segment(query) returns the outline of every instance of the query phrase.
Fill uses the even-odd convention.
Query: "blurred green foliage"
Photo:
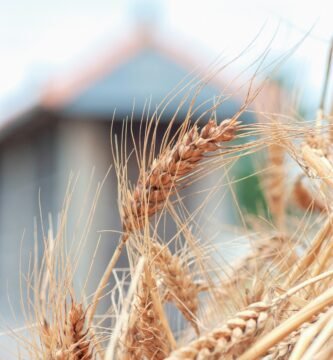
[[[238,160],[237,165],[235,169],[235,176],[239,181],[236,182],[236,186],[235,188],[238,201],[241,208],[243,210],[247,213],[258,215],[267,215],[268,211],[266,202],[265,197],[260,182],[260,178],[256,173],[255,175],[256,170],[253,163],[251,156],[245,156],[247,157],[242,157]],[[264,161],[264,158],[259,159],[260,162]]]

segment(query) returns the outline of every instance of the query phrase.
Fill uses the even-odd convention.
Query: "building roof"
[[[105,117],[112,115],[115,111],[120,116],[130,115],[134,107],[134,115],[140,116],[145,105],[149,101],[151,109],[157,107],[164,99],[174,97],[168,107],[169,112],[174,112],[185,96],[190,92],[189,100],[194,95],[198,82],[203,80],[209,76],[209,71],[203,71],[195,57],[189,55],[184,48],[180,49],[160,38],[156,38],[148,29],[137,29],[135,35],[121,40],[101,54],[74,70],[50,81],[44,90],[41,97],[41,103],[44,108],[57,110],[72,115],[94,115]],[[197,105],[209,100],[208,103],[202,106],[202,111],[206,110],[213,105],[214,97],[221,95],[226,83],[213,78],[200,92],[197,101]],[[228,101],[228,109],[235,106],[235,102]],[[188,100],[183,107],[184,113],[189,104]],[[192,91],[189,84],[193,81]]]
[[[211,75],[215,69],[203,69],[199,58],[190,54],[186,43],[182,43],[182,48],[154,34],[151,28],[142,26],[134,29],[133,33],[126,36],[120,36],[118,42],[110,45],[104,50],[87,59],[78,62],[76,66],[52,77],[42,86],[38,96],[33,99],[28,106],[1,122],[3,128],[7,128],[13,125],[18,125],[28,112],[37,108],[70,116],[78,116],[110,118],[115,111],[118,116],[124,117],[133,114],[137,117],[141,115],[145,104],[150,103],[150,109],[155,109],[161,102],[167,98],[169,102],[167,112],[173,114],[186,95],[189,99],[183,103],[180,115],[186,112],[191,99],[198,88],[198,84],[207,81],[197,98],[196,105],[201,104],[199,114],[213,106],[215,100],[226,88],[227,80],[223,81]],[[221,116],[229,116],[238,109],[240,98],[232,101],[228,101],[220,107]],[[230,88],[226,91],[231,92]]]

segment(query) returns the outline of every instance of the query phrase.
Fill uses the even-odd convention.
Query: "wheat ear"
[[[181,135],[173,147],[166,148],[152,164],[149,170],[141,174],[137,184],[133,192],[128,194],[128,201],[125,202],[123,209],[123,222],[124,230],[129,232],[143,227],[147,218],[150,217],[163,208],[167,199],[186,178],[192,172],[197,168],[197,164],[203,159],[205,154],[211,152],[216,151],[219,147],[219,143],[233,140],[237,129],[238,121],[228,119],[223,121],[218,125],[215,120],[211,120],[199,131],[197,126],[195,125],[182,136]]]
[[[269,311],[270,305],[262,302],[252,304],[245,310],[236,314],[234,318],[227,321],[226,325],[209,333],[209,334],[191,342],[190,344],[173,352],[166,360],[216,359],[221,358],[230,352],[234,355],[242,353],[244,350],[243,346],[248,346],[254,339],[256,335],[264,326],[269,315]]]
[[[327,306],[333,302],[333,289],[330,289],[307,305],[295,315],[285,328],[275,329],[268,333],[267,337],[273,333],[273,339],[269,339],[265,342],[255,343],[247,352],[251,357],[244,355],[239,355],[255,340],[255,336],[265,327],[267,321],[276,310],[285,301],[289,299],[300,290],[326,278],[332,277],[333,269],[303,282],[291,288],[286,292],[270,302],[257,302],[250,305],[243,311],[239,312],[223,326],[214,330],[207,335],[193,341],[188,345],[173,351],[166,360],[179,360],[218,359],[228,355],[236,356],[240,360],[254,360],[258,358],[255,355],[258,347],[258,355],[265,355],[275,344],[304,323],[320,312]],[[253,347],[257,349],[252,351]]]
[[[128,325],[122,333],[117,359],[128,360],[144,359],[159,360],[165,359],[172,349],[173,344],[170,343],[163,323],[157,312],[153,297],[153,290],[152,286],[156,289],[156,285],[152,277],[146,271],[141,276],[138,288],[131,308]]]
[[[149,170],[140,176],[136,187],[133,193],[126,191],[126,199],[123,199],[122,209],[121,213],[124,233],[97,287],[87,317],[89,326],[91,323],[94,315],[100,298],[111,274],[131,233],[135,230],[141,229],[150,216],[154,214],[163,207],[167,199],[175,190],[177,185],[185,180],[187,175],[196,169],[198,163],[203,159],[205,154],[209,152],[216,151],[219,147],[219,143],[233,140],[239,123],[234,119],[226,119],[218,125],[215,120],[211,120],[199,131],[196,125],[179,138],[173,147],[165,149],[153,163]]]
[[[75,304],[73,301],[69,312],[64,331],[64,342],[66,346],[74,355],[73,360],[82,360],[80,359],[88,360],[93,359],[92,348],[90,345],[90,341],[88,337],[88,330],[85,326],[86,318],[86,314],[83,308],[82,304]]]
[[[50,359],[55,359],[60,360],[64,359],[77,360],[93,360],[93,348],[91,339],[89,337],[88,330],[85,325],[86,321],[86,314],[83,308],[82,304],[76,304],[73,300],[70,311],[65,313],[65,320],[63,325],[60,329],[55,326],[51,327],[45,320],[41,330],[41,340]]]
[[[177,307],[182,313],[185,318],[191,323],[197,333],[199,333],[198,326],[195,317],[199,305],[198,294],[202,289],[193,280],[189,268],[183,264],[183,261],[176,255],[172,255],[167,246],[162,246],[155,242],[151,244],[150,250],[154,260],[154,266],[157,272],[160,276],[160,280],[166,290],[165,300],[174,302]]]
[[[250,253],[239,260],[232,266],[232,271],[227,278],[222,281],[218,288],[214,289],[220,301],[224,302],[230,297],[230,293],[235,290],[242,289],[244,284],[248,281],[250,277],[257,273],[263,272],[274,264],[279,269],[283,269],[296,259],[295,255],[291,249],[287,245],[288,243],[285,237],[277,234],[276,236],[273,236],[268,239],[258,239],[254,244],[252,251]],[[256,297],[259,301],[260,293],[260,288]]]

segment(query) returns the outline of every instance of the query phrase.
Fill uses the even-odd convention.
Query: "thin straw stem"
[[[297,329],[301,324],[311,319],[315,315],[322,311],[325,307],[331,305],[333,302],[333,288],[328,289],[328,290],[312,301],[301,310],[293,316],[288,319],[262,338],[256,343],[247,351],[239,357],[239,360],[255,360],[266,353],[268,350],[284,338],[293,331]]]
[[[127,321],[128,315],[128,310],[137,287],[141,276],[143,272],[144,266],[146,261],[144,257],[141,257],[138,262],[136,266],[136,270],[131,282],[131,284],[127,295],[123,303],[122,309],[119,317],[117,321],[116,326],[111,337],[108,345],[106,351],[104,360],[113,360],[114,358],[115,351],[117,344],[117,340],[119,340],[120,334],[123,324]]]
[[[122,235],[121,240],[113,254],[107,267],[98,285],[93,298],[91,306],[88,311],[87,316],[88,327],[91,325],[93,318],[95,314],[96,310],[98,304],[104,289],[108,282],[113,270],[117,263],[120,256],[127,240],[129,235],[126,234]]]

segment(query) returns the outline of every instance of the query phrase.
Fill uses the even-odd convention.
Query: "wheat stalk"
[[[294,315],[282,323],[259,340],[248,350],[239,357],[239,360],[256,360],[260,356],[264,355],[267,351],[280,341],[282,340],[289,334],[295,330],[304,323],[310,320],[314,316],[321,312],[328,306],[333,305],[333,288],[330,288],[314,299],[308,304]]]
[[[199,131],[196,125],[180,136],[174,146],[165,150],[152,164],[150,168],[147,172],[144,171],[139,178],[137,185],[133,192],[125,191],[126,195],[122,202],[122,208],[121,215],[124,232],[118,245],[98,285],[92,301],[91,306],[87,315],[89,326],[91,323],[94,315],[100,298],[111,274],[131,233],[136,230],[141,229],[151,216],[163,208],[167,199],[172,193],[176,191],[176,186],[185,181],[188,175],[196,169],[199,162],[203,159],[205,154],[219,149],[219,143],[233,140],[239,123],[234,119],[228,119],[223,121],[218,125],[215,120],[211,120]]]
[[[303,323],[300,327],[291,333],[290,333],[288,337],[281,341],[269,350],[269,355],[264,356],[263,360],[282,360],[286,359],[293,360],[300,360],[305,351],[307,347],[312,341],[322,327],[326,322],[325,315],[325,311],[316,316],[309,322]]]
[[[328,319],[327,312],[322,312],[324,313],[318,315],[311,323],[306,323],[301,326],[295,333],[294,337],[293,342],[294,347],[291,347],[292,351],[290,356],[290,360],[300,360],[304,354],[307,348],[311,343],[318,333],[327,322],[329,318]],[[329,315],[331,316],[331,312]]]
[[[282,288],[288,288],[290,285],[295,283],[298,279],[302,278],[307,271],[316,259],[323,247],[323,244],[332,233],[332,218],[328,216],[328,218],[319,230],[315,236],[311,244],[301,258],[290,271],[286,274],[286,278]]]

